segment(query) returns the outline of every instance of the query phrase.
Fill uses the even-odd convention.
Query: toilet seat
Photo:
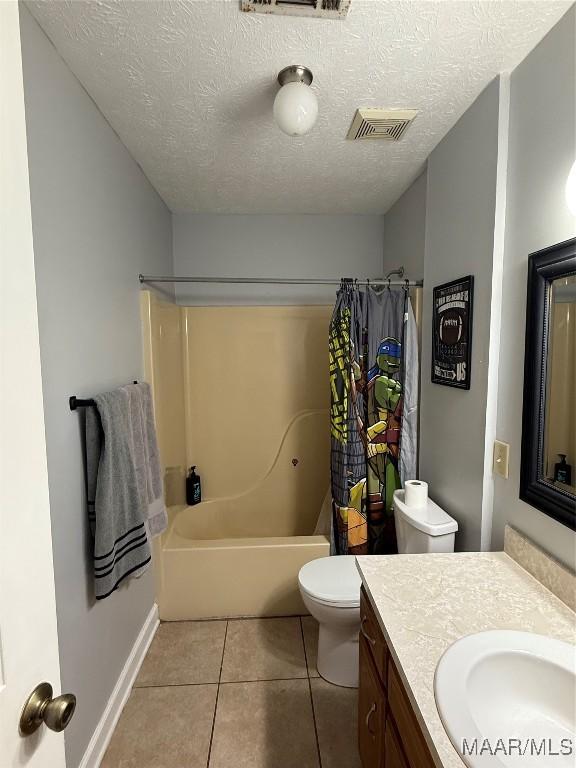
[[[299,572],[299,587],[311,599],[323,604],[337,608],[358,608],[360,604],[360,596],[361,580],[356,565],[356,557],[352,555],[340,555],[313,560],[304,565]]]

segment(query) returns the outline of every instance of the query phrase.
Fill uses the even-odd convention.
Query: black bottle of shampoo
[[[186,479],[186,501],[188,505],[194,505],[201,502],[201,485],[200,476],[195,471],[196,467],[195,465],[190,468],[189,473]]]
[[[571,465],[566,463],[566,454],[558,454],[561,460],[561,461],[555,464],[554,480],[564,484],[571,485]]]

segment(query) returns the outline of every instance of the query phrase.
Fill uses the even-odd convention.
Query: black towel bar
[[[95,406],[95,402],[93,398],[86,399],[82,399],[77,397],[74,395],[69,397],[69,406],[72,411],[76,410],[77,408]],[[137,381],[133,381],[133,384],[137,384]]]

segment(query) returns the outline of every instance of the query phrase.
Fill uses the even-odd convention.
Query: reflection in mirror
[[[529,255],[528,266],[521,462],[519,498],[575,531],[576,529],[576,237]]]
[[[576,492],[576,478],[574,468],[576,457],[576,275],[558,278],[552,281],[550,294],[551,300],[548,335],[547,385],[545,403],[545,427],[542,474],[546,480],[569,492]]]

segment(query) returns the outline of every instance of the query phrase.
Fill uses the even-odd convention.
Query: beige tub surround
[[[333,307],[324,306],[220,306],[216,307],[180,307],[183,317],[187,464],[197,464],[202,478],[203,497],[208,498],[224,498],[247,493],[264,481],[290,429],[295,429],[294,453],[276,470],[284,474],[288,486],[304,461],[299,449],[305,449],[310,438],[308,434],[299,434],[299,426],[293,423],[299,414],[312,412],[323,415],[323,424],[316,423],[316,446],[314,474],[319,486],[318,513],[329,482],[329,391],[328,329]]]
[[[434,675],[439,659],[451,644],[465,635],[492,629],[511,629],[532,632],[574,643],[576,639],[576,614],[505,552],[492,553],[418,554],[410,555],[357,557],[357,562],[363,583],[435,763],[442,768],[462,768],[463,762],[452,745],[440,719],[434,696]]]
[[[298,571],[307,561],[330,554],[327,537],[313,535],[330,479],[330,451],[327,335],[332,308],[327,306],[287,306],[181,307],[149,291],[142,291],[141,303],[146,376],[153,389],[160,452],[164,467],[164,485],[170,520],[169,529],[153,547],[155,580],[160,619],[173,620],[226,617],[291,615],[305,613],[297,582]],[[202,502],[192,507],[184,506],[186,468],[196,464],[202,479]]]
[[[261,476],[255,480],[252,486],[242,492],[209,498],[190,508],[190,514],[179,516],[177,525],[179,534],[185,538],[206,539],[289,536],[305,536],[314,532],[329,483],[329,445],[326,428],[328,415],[325,411],[306,411],[300,413],[290,421],[269,466],[265,466]],[[250,444],[244,453],[250,454]]]
[[[309,411],[298,415],[292,420],[270,467],[263,477],[244,493],[206,500],[194,506],[175,506],[170,511],[170,526],[155,554],[155,566],[160,618],[164,620],[183,620],[200,618],[297,615],[307,612],[300,596],[297,579],[300,568],[311,560],[329,555],[329,541],[324,535],[313,535],[326,487],[318,482],[318,472],[323,462],[316,456],[329,457],[328,447],[324,446],[326,413]]]

